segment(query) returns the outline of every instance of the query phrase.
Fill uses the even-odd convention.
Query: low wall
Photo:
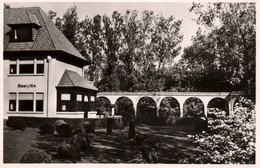
[[[61,119],[75,128],[75,127],[79,127],[84,122],[89,122],[93,127],[98,128],[106,128],[107,124],[107,118],[101,118],[85,119],[87,118],[80,119],[76,119],[70,118],[72,119],[66,118],[48,118],[30,117],[9,117],[7,121],[3,123],[7,126],[10,126],[14,120],[19,119],[25,120],[24,121],[28,127],[38,127],[42,124],[45,123],[49,123],[54,124],[54,122]],[[112,118],[113,120],[113,128],[116,129],[120,128],[121,126],[122,118],[118,118],[118,117],[116,118]]]

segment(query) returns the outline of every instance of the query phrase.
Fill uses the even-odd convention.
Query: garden
[[[204,120],[198,120],[198,118],[192,118],[184,117],[174,124],[170,125],[148,125],[140,123],[129,122],[129,127],[115,123],[111,118],[106,118],[106,127],[96,127],[91,123],[87,121],[83,121],[80,125],[76,126],[58,119],[54,122],[44,123],[37,127],[27,127],[25,122],[21,119],[7,121],[7,126],[4,127],[4,163],[146,163],[199,164],[206,163],[217,164],[236,163],[245,164],[255,164],[255,106],[250,100],[240,97],[235,106],[234,116],[227,116],[221,111],[213,110],[211,117]]]

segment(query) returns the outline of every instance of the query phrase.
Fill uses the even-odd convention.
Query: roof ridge
[[[22,9],[35,8],[41,8],[38,6],[34,6],[36,7],[17,7],[5,8],[5,10],[18,9]]]
[[[75,85],[73,82],[73,81],[68,73],[68,71],[69,71],[71,70],[65,69],[65,72],[68,77],[68,78],[71,82],[74,87]],[[71,72],[73,72],[72,70]]]
[[[53,45],[53,47],[57,49],[57,47],[54,42],[49,30],[48,24],[46,22],[45,17],[43,17],[43,14],[45,14],[44,11],[40,8],[39,7],[39,11],[44,23],[45,23],[46,29],[50,38],[50,40]]]

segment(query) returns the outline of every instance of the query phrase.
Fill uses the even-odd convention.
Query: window
[[[83,96],[79,94],[78,93],[76,99],[77,97],[76,105],[76,111],[84,111],[84,103],[82,99]]]
[[[9,111],[18,111],[35,112],[43,112],[44,108],[44,93],[9,93]],[[18,106],[18,110],[17,108]]]
[[[36,93],[36,111],[43,111],[43,93]]]
[[[9,93],[9,111],[16,111],[16,93]]]
[[[68,94],[61,94],[61,100],[70,100],[70,96],[72,95]]]
[[[19,69],[20,74],[33,74],[34,72],[34,64],[20,64]]]
[[[81,103],[82,99],[82,95],[77,94],[77,101],[80,101]]]
[[[9,70],[9,74],[44,74],[44,60],[39,60],[33,59],[35,60],[24,60],[14,61],[10,61]],[[18,71],[17,69],[18,67]]]
[[[44,72],[44,64],[37,64],[37,74],[43,74]]]
[[[33,93],[19,93],[19,111],[33,111]]]
[[[12,74],[16,74],[17,72],[17,65],[15,64],[10,64],[10,72],[8,73]]]
[[[89,111],[95,111],[96,110],[95,105],[95,96],[90,96],[90,102],[89,107]]]
[[[61,94],[60,109],[59,111],[69,111],[70,110],[70,106],[71,102],[70,104],[71,97],[71,94]]]
[[[32,39],[32,27],[14,27],[12,28],[11,37],[11,41],[31,41]]]
[[[84,102],[88,102],[88,96],[85,95],[84,98]]]

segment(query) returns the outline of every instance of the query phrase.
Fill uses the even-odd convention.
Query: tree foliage
[[[185,48],[182,60],[185,63],[187,71],[194,77],[190,80],[195,81],[194,86],[195,90],[221,91],[219,90],[225,91],[226,87],[228,91],[235,90],[242,90],[249,94],[254,96],[255,90],[255,62],[256,54],[255,49],[256,45],[255,41],[256,37],[255,26],[256,21],[255,14],[255,3],[210,3],[205,6],[198,4],[194,4],[190,10],[198,16],[195,20],[200,24],[206,27],[208,31],[204,32],[200,29],[198,30],[197,35],[192,38],[193,42],[191,46]]]
[[[83,56],[92,61],[92,65],[88,66],[86,70],[86,77],[90,80],[98,87],[100,91],[224,91],[241,90],[248,94],[250,98],[254,99],[255,89],[255,41],[256,37],[255,26],[256,21],[255,14],[255,3],[214,3],[200,4],[194,3],[189,11],[196,14],[195,21],[200,25],[205,27],[207,31],[204,28],[198,29],[197,33],[192,39],[192,45],[185,48],[179,62],[173,65],[173,59],[180,54],[181,48],[180,44],[183,38],[181,31],[182,20],[177,20],[172,16],[167,18],[160,14],[154,14],[153,11],[145,10],[141,12],[136,10],[127,10],[123,13],[115,11],[110,15],[97,15],[92,18],[87,16],[84,20],[78,22],[77,10],[76,6],[69,8],[62,18],[56,18],[56,25],[80,52]]]
[[[93,81],[100,91],[126,91],[163,90],[166,77],[164,74],[165,67],[170,65],[175,57],[179,54],[181,49],[180,44],[184,36],[180,33],[181,21],[176,19],[172,16],[166,18],[161,14],[155,15],[153,11],[144,10],[141,14],[136,10],[131,11],[127,9],[124,14],[114,11],[111,16],[107,15],[97,15],[92,18],[87,17],[79,23],[77,15],[77,9],[75,5],[74,7],[68,9],[62,18],[56,18],[56,26],[61,29],[64,34],[83,55],[92,60],[93,65],[90,65],[86,71],[88,78]],[[153,81],[160,78],[158,83]]]

